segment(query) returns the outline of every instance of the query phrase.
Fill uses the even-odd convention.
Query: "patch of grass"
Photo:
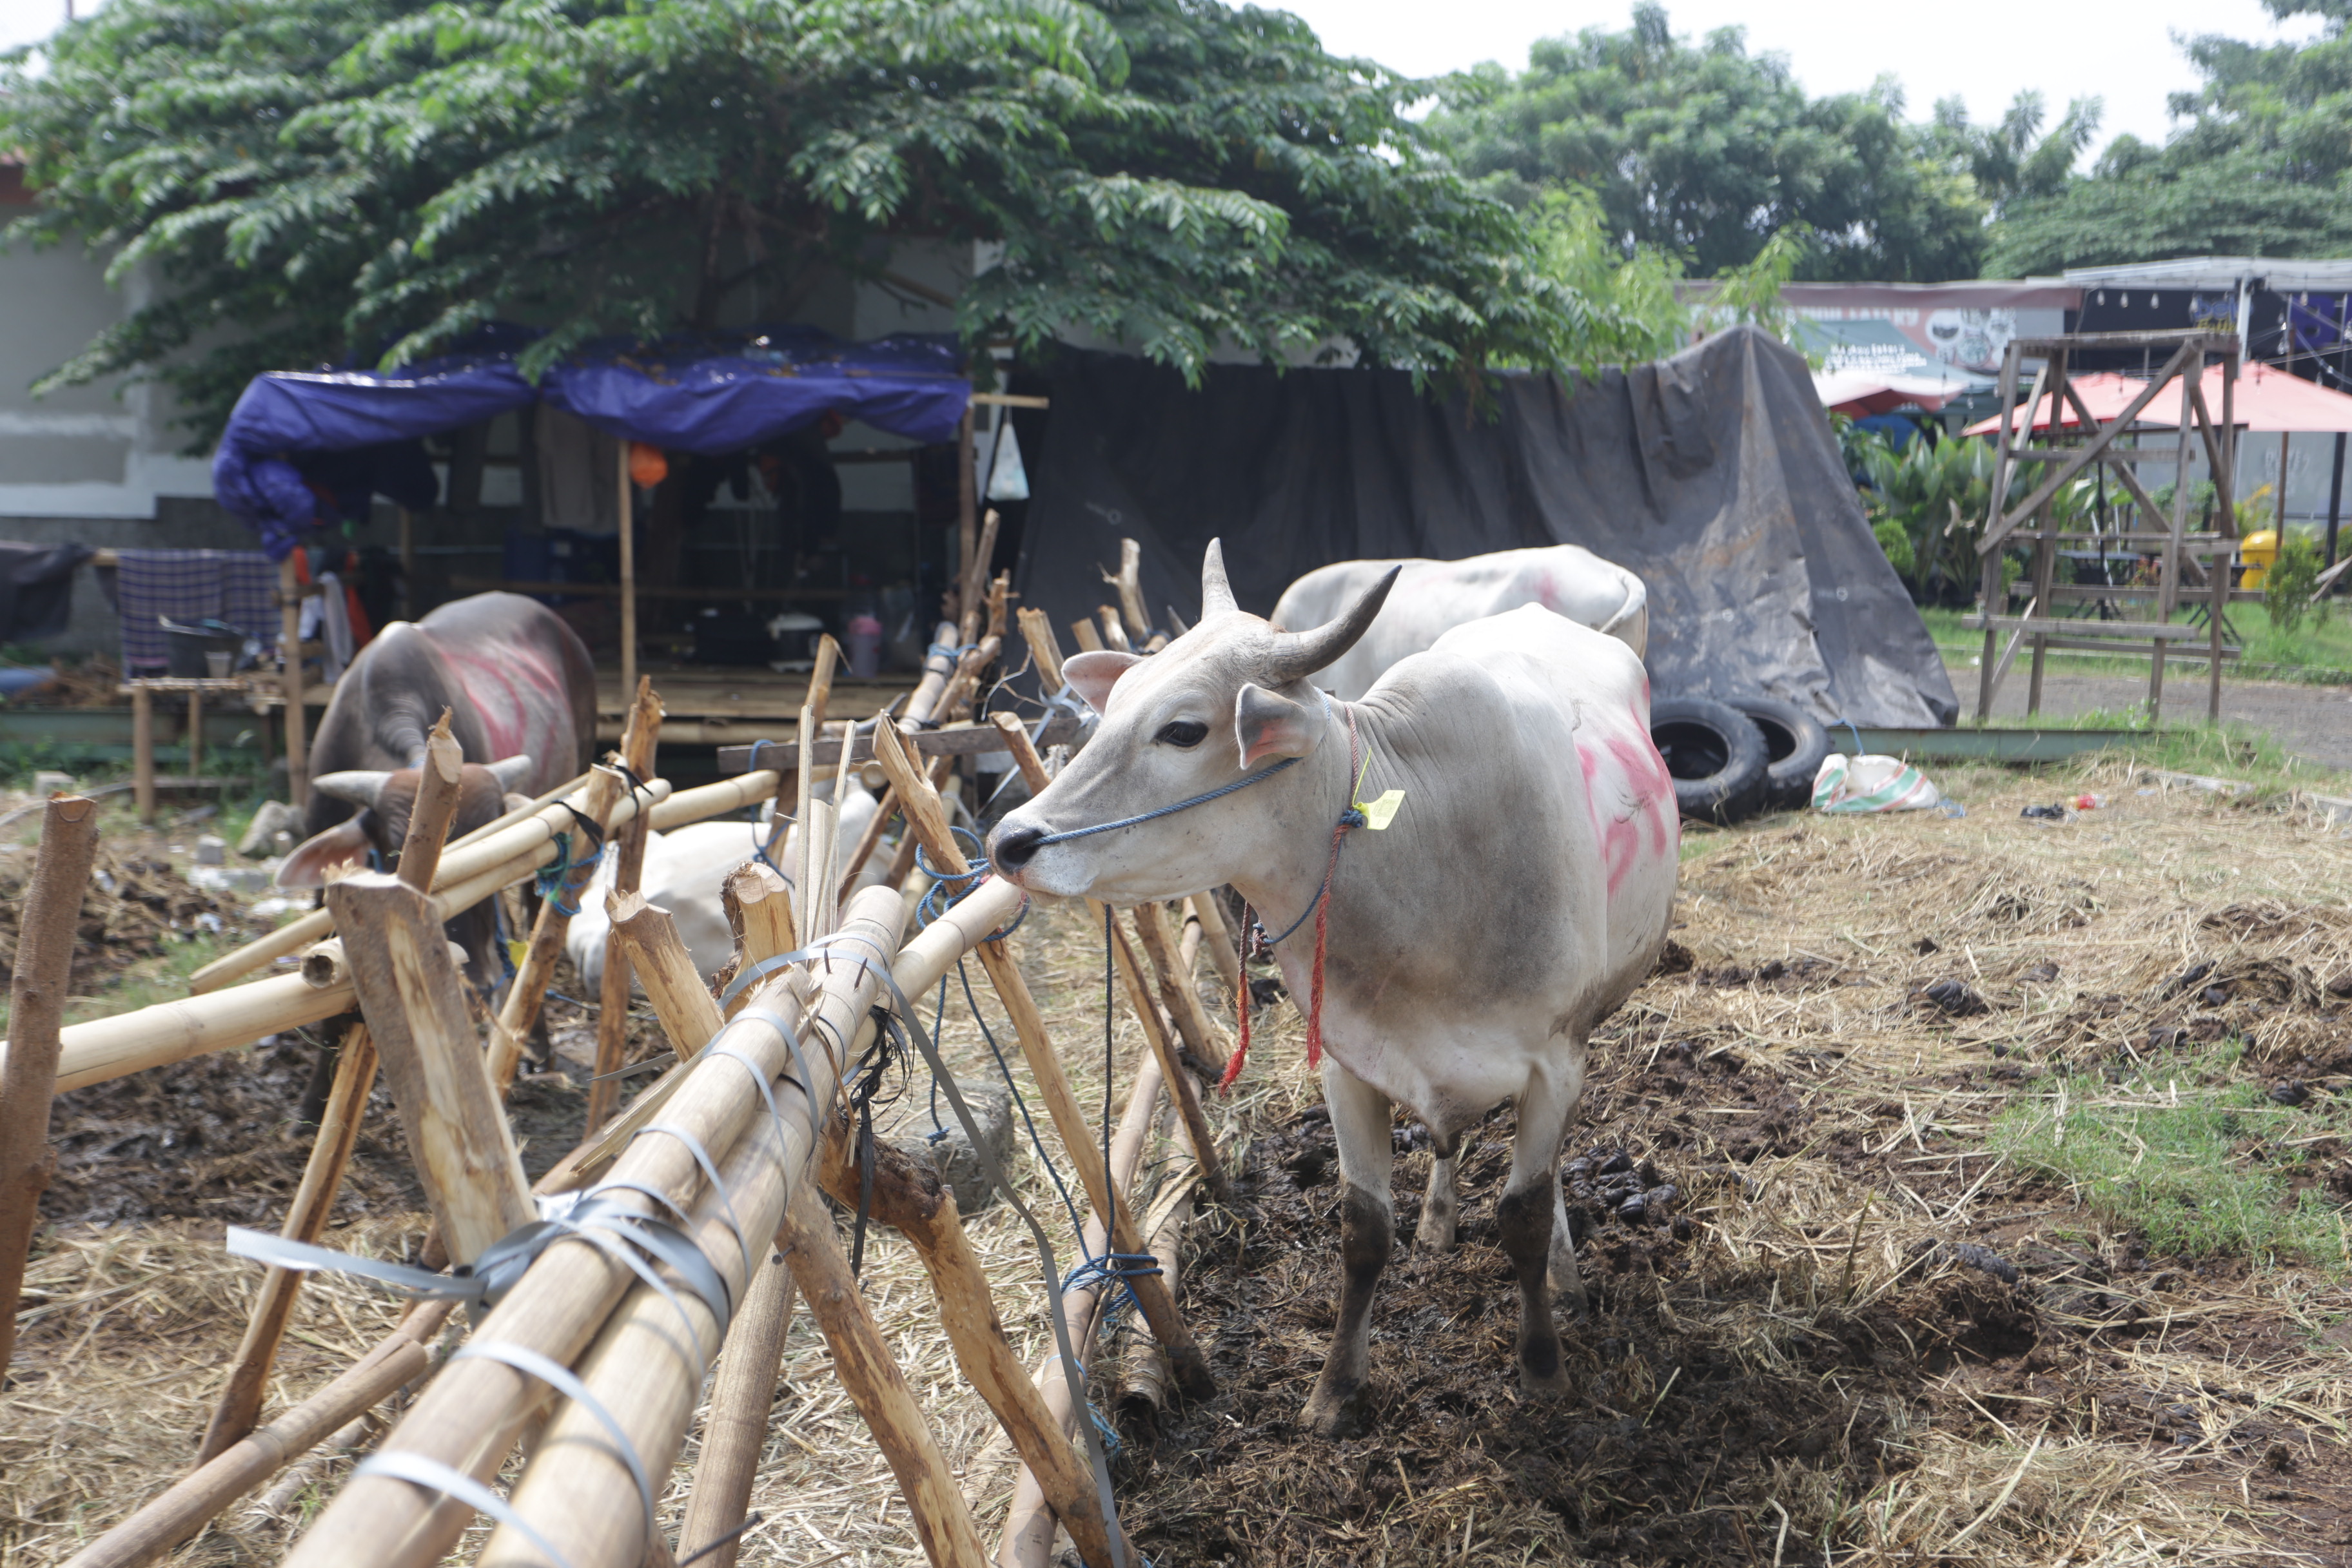
[[[202,931],[168,940],[162,953],[141,961],[116,974],[99,995],[69,997],[62,1020],[68,1026],[131,1012],[164,1002],[184,1000],[189,994],[189,980],[197,970],[242,944],[244,939],[232,939]],[[10,1009],[5,988],[0,988],[0,1038],[5,1038]]]
[[[2195,1258],[2228,1254],[2267,1264],[2289,1258],[2340,1274],[2347,1268],[2342,1217],[2315,1193],[2295,1194],[2286,1175],[2305,1159],[2288,1141],[2344,1120],[2326,1109],[2276,1106],[2260,1083],[2231,1077],[2239,1048],[2153,1060],[2139,1075],[2116,1084],[2087,1077],[2063,1077],[2048,1097],[2011,1106],[1993,1120],[1989,1146],[2018,1167],[2067,1184],[2082,1205],[2115,1226],[2140,1232],[2151,1251]]]

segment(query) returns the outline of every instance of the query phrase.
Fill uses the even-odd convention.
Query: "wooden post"
[[[1232,1197],[1200,1100],[1198,1084],[1179,1058],[1165,1019],[1144,980],[1139,964],[1121,926],[1114,920],[1110,923],[1115,966],[1153,1055],[1159,1059],[1171,1101],[1176,1105],[1213,1195],[1229,1205]],[[1088,907],[1100,921],[1106,907],[1089,899]]]
[[[914,1528],[934,1568],[987,1568],[976,1526],[903,1374],[891,1354],[852,1277],[828,1213],[813,1187],[803,1184],[791,1195],[783,1232],[791,1265],[833,1355],[835,1375],[858,1408],[898,1479]]]
[[[327,899],[342,933],[355,988],[403,1121],[406,1142],[452,1261],[467,1265],[489,1245],[538,1217],[509,1127],[500,1109],[433,900],[394,877],[363,872],[330,886]]]
[[[751,965],[799,946],[789,884],[770,866],[754,860],[730,872],[721,886],[721,904],[734,941],[735,954],[714,980],[712,990],[721,992]],[[721,1008],[730,1018],[748,1002],[748,992]]]
[[[499,1095],[506,1094],[520,1066],[523,1040],[535,1024],[562,952],[571,917],[564,905],[564,899],[577,900],[594,873],[584,866],[566,876],[559,895],[542,898],[524,957],[500,1006],[492,1037],[490,1078]],[[625,794],[625,783],[615,769],[592,768],[582,813],[591,823],[606,824],[613,816],[614,805]],[[575,822],[566,844],[572,859],[578,861],[580,829]]]
[[[462,750],[450,732],[451,710],[445,707],[428,736],[418,788],[403,846],[397,875],[404,883],[420,891],[430,892],[459,800],[463,762]]]
[[[98,839],[98,805],[87,796],[59,795],[45,803],[42,832],[30,884],[23,900],[11,988],[10,1037],[0,1060],[0,1381],[4,1379],[13,1352],[17,1302],[32,1237],[37,1226],[39,1200],[55,1168],[56,1155],[48,1142],[49,1118],[61,1053],[61,1018],[68,990],[77,929]]]
[[[364,1023],[353,1025],[345,1034],[333,1083],[305,1171],[279,1234],[289,1240],[313,1245],[323,1236],[353,1150],[377,1070],[377,1055]],[[215,1458],[249,1434],[257,1421],[274,1361],[303,1279],[303,1271],[273,1266],[268,1269],[257,1295],[237,1355],[199,1447],[198,1465]]]
[[[606,903],[614,942],[625,944],[634,968],[681,1062],[698,1054],[718,1032],[724,1021],[667,910],[648,904],[641,893],[610,895]]]
[[[621,690],[625,694],[635,690],[637,683],[637,624],[634,550],[634,483],[631,471],[631,442],[624,438],[618,444],[618,547],[620,584]]]
[[[1082,651],[1106,651],[1106,646],[1095,621],[1089,616],[1070,623],[1074,637]]]
[[[1047,696],[1059,692],[1064,683],[1062,674],[1063,654],[1047,616],[1043,610],[1024,607],[1017,612],[1016,620],[1039,674],[1041,684]]]
[[[967,563],[961,589],[961,609],[959,617],[960,643],[971,644],[981,635],[991,565],[1000,526],[999,514],[991,508],[981,521],[973,557]]]
[[[1165,1352],[1131,1320],[1120,1332],[1123,1366],[1118,1404],[1128,1411],[1141,1407],[1156,1419],[1168,1405],[1170,1376]],[[1151,1252],[1171,1289],[1181,1286],[1181,1237],[1192,1215],[1194,1188],[1186,1181],[1172,1194],[1173,1199],[1147,1226]]]
[[[1071,1536],[1082,1563],[1108,1564],[1113,1559],[1110,1533],[1116,1522],[1105,1521],[1091,1470],[1072,1447],[1004,1334],[984,1268],[960,1220],[955,1199],[929,1163],[919,1165],[894,1145],[878,1144],[872,1192],[872,1215],[901,1232],[913,1244],[926,1268],[947,1333],[965,1378],[987,1403]],[[861,1175],[846,1129],[836,1121],[823,1149],[821,1180],[827,1193],[855,1212],[860,1201]]]
[[[1122,538],[1120,567],[1113,581],[1117,587],[1124,620],[1137,635],[1148,634],[1152,625],[1152,618],[1146,608],[1140,588],[1139,576],[1140,546],[1133,538]]]
[[[978,947],[980,958],[1013,1022],[1024,1056],[1070,1160],[1076,1166],[1097,1212],[1110,1219],[1110,1231],[1120,1252],[1139,1253],[1143,1245],[1122,1194],[1115,1188],[1022,974],[1001,941],[983,941]],[[937,796],[899,744],[898,735],[877,731],[877,757],[908,805],[910,833],[920,838],[935,864],[944,872],[961,873],[969,868],[952,837]],[[1129,1281],[1157,1338],[1167,1347],[1187,1394],[1205,1398],[1213,1394],[1214,1384],[1203,1356],[1178,1313],[1171,1295],[1156,1277],[1143,1276]],[[1034,752],[1016,744],[1013,754],[1025,769],[1034,762]]]
[[[965,589],[972,576],[972,563],[977,552],[977,503],[972,409],[968,405],[959,422],[957,437],[959,482],[958,489],[958,572],[950,605],[942,607],[942,616],[960,622],[970,606]]]
[[[307,719],[303,695],[303,673],[299,628],[302,585],[298,577],[295,556],[290,553],[279,563],[279,600],[281,606],[281,695],[290,801],[297,807],[306,806],[309,788],[306,731]]]
[[[1229,994],[1237,992],[1241,983],[1241,967],[1237,942],[1214,891],[1192,895],[1188,903],[1201,932],[1202,944],[1212,955],[1212,963]]]
[[[187,731],[186,746],[188,776],[194,778],[202,776],[203,727],[203,692],[200,687],[187,692]]]
[[[1098,605],[1097,618],[1101,626],[1103,643],[1108,650],[1119,652],[1133,652],[1132,645],[1118,608],[1110,605]]]
[[[134,797],[142,822],[153,823],[156,810],[156,782],[152,689],[144,680],[131,680]]]
[[[2237,535],[2234,508],[2235,465],[2238,445],[2235,426],[2234,395],[2240,355],[2234,344],[2222,359],[2221,426],[2213,448],[2221,458],[2221,470],[2214,475],[2217,500],[2217,528],[2233,541]],[[2235,548],[2226,545],[2210,556],[2213,594],[2209,627],[2209,721],[2219,723],[2221,709],[2221,657],[2224,617],[2234,574],[2231,568]],[[2336,435],[2336,484],[2340,488],[2344,435]],[[2335,542],[2334,498],[2332,494],[2329,541],[2331,555]]]
[[[795,1292],[793,1275],[783,1255],[763,1249],[759,1268],[730,1330],[717,1373],[686,1513],[678,1533],[678,1555],[697,1555],[712,1568],[734,1568],[740,1550],[738,1532],[746,1515],[751,1492],[770,1431],[772,1409]]]
[[[626,956],[608,940],[600,984],[596,1053],[584,1131],[592,1136],[616,1106],[622,1080],[616,1076],[625,1064],[632,972]],[[640,780],[650,777],[664,710],[648,677],[639,677],[624,733],[621,760]],[[622,829],[614,887],[617,894],[635,893],[639,889],[650,824],[641,812]]]
[[[234,1502],[358,1416],[433,1370],[426,1347],[450,1314],[454,1302],[419,1302],[383,1342],[309,1398],[207,1461],[71,1558],[68,1568],[142,1568],[193,1535]]]
[[[1212,1072],[1221,1069],[1226,1050],[1207,1016],[1192,984],[1189,966],[1179,968],[1175,943],[1167,930],[1165,910],[1150,902],[1132,910],[1138,930],[1169,1011],[1193,1058]],[[1162,1068],[1210,1192],[1220,1204],[1232,1204],[1233,1193],[1202,1106],[1197,1081],[1177,1063],[1163,1059]],[[1150,1007],[1150,997],[1138,994],[1134,999],[1139,1014]],[[1147,1026],[1147,1033],[1164,1047],[1165,1032]],[[1122,953],[1129,969],[1135,966],[1132,953]],[[1136,974],[1135,988],[1141,991],[1141,975]]]

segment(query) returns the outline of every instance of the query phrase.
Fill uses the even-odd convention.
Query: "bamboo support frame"
[[[0,1322],[0,1379],[5,1379],[16,1335],[16,1310],[40,1198],[55,1168],[56,1154],[48,1141],[49,1118],[63,1051],[62,1018],[82,902],[98,842],[98,803],[82,795],[58,795],[47,801],[34,870],[23,901],[10,992],[12,1036],[0,1060],[0,1302],[8,1309]]]
[[[591,868],[584,865],[566,874],[557,894],[542,897],[524,957],[500,1006],[492,1036],[490,1078],[494,1089],[502,1098],[509,1089],[520,1065],[523,1039],[533,1029],[552,979],[556,963],[562,958],[572,915],[565,900],[576,900],[593,876]],[[604,825],[613,814],[615,802],[626,793],[624,777],[614,769],[602,766],[592,769],[581,812],[587,821]],[[579,864],[576,842],[567,837],[567,858]],[[607,837],[626,827],[607,826]],[[644,821],[640,814],[628,826]]]
[[[596,1052],[585,1122],[586,1132],[593,1133],[611,1114],[617,1102],[625,1052],[632,973],[627,958],[608,942],[600,982]],[[623,765],[640,781],[651,775],[664,710],[649,677],[640,677],[624,731],[621,752]],[[638,891],[650,828],[648,820],[640,814],[620,829],[613,891],[625,895]]]
[[[1132,912],[1141,942],[1157,978],[1160,994],[1193,1058],[1213,1072],[1218,1069],[1219,1058],[1226,1055],[1193,986],[1190,965],[1180,967],[1161,905],[1149,903],[1136,907]],[[1182,1063],[1163,1059],[1162,1068],[1212,1197],[1230,1206],[1234,1195],[1201,1101],[1199,1086]],[[1133,990],[1143,990],[1133,953],[1124,952],[1124,934],[1119,932],[1125,972],[1134,973]],[[1147,1023],[1146,1031],[1162,1049],[1168,1043],[1164,1029],[1155,1030]],[[1139,1015],[1151,1009],[1150,997],[1139,994],[1133,998]]]
[[[357,1140],[378,1068],[378,1054],[363,1021],[345,1031],[334,1079],[306,1168],[279,1234],[283,1238],[315,1245],[324,1234]],[[301,1287],[303,1271],[275,1266],[268,1268],[257,1293],[237,1353],[199,1445],[197,1464],[207,1463],[247,1436],[257,1425],[275,1359]]]

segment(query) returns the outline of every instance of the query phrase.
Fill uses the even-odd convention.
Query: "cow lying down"
[[[1664,939],[1677,870],[1678,820],[1672,782],[1649,737],[1647,680],[1627,645],[1533,605],[1459,626],[1391,667],[1358,702],[1328,700],[1307,678],[1337,663],[1370,626],[1397,575],[1393,568],[1318,630],[1288,635],[1235,607],[1213,542],[1204,563],[1202,622],[1155,656],[1085,652],[1066,662],[1066,679],[1103,715],[1096,737],[1035,798],[1004,816],[989,846],[993,867],[1034,892],[1135,905],[1233,883],[1280,939],[1276,954],[1293,997],[1313,995],[1318,891],[1329,873],[1320,1065],[1342,1173],[1343,1289],[1334,1342],[1305,1409],[1307,1422],[1327,1436],[1360,1431],[1369,1412],[1369,1311],[1392,1237],[1391,1104],[1401,1100],[1428,1125],[1437,1156],[1416,1239],[1423,1247],[1450,1248],[1455,1230],[1455,1162],[1465,1134],[1499,1101],[1517,1101],[1517,1129],[1510,1173],[1495,1217],[1522,1296],[1517,1356],[1523,1391],[1536,1397],[1566,1392],[1552,1294],[1583,1303],[1556,1167],[1582,1083],[1588,1034],[1645,977]],[[1385,828],[1350,827],[1332,869],[1333,830],[1352,800],[1375,801],[1402,791]]]
[[[723,910],[721,892],[727,876],[751,860],[768,835],[768,824],[711,822],[688,825],[667,833],[649,832],[639,888],[649,903],[668,911],[699,973],[708,980],[733,956],[733,939]],[[607,856],[579,900],[580,913],[570,921],[564,947],[584,986],[592,991],[601,984],[610,928],[605,900],[614,885],[616,857]],[[845,859],[869,826],[879,803],[855,782],[840,810],[840,856]],[[789,878],[797,860],[799,828],[794,825],[771,857]],[[873,885],[887,876],[888,854],[877,854],[862,868],[858,887]]]
[[[1322,671],[1318,685],[1349,701],[1361,698],[1389,668],[1406,656],[1426,650],[1451,628],[1531,604],[1622,640],[1638,658],[1646,654],[1646,589],[1640,576],[1577,545],[1561,545],[1496,552],[1458,560],[1363,560],[1334,563],[1305,574],[1285,591],[1272,616],[1276,626],[1319,626],[1332,621],[1380,580],[1394,573],[1396,584],[1368,631]]]

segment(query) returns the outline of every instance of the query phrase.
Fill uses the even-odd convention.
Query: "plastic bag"
[[[1855,814],[1926,809],[1937,806],[1942,797],[1937,787],[1916,767],[1897,758],[1881,755],[1851,756],[1833,752],[1823,760],[1814,780],[1811,808],[1826,814]]]

